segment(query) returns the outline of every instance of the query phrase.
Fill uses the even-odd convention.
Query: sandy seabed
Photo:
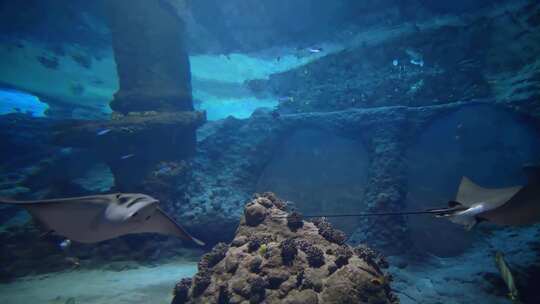
[[[171,262],[151,267],[143,266],[133,269],[121,271],[99,270],[90,270],[84,269],[33,276],[24,277],[8,284],[0,284],[0,303],[7,304],[24,304],[33,303],[56,304],[64,304],[72,297],[76,303],[95,304],[108,304],[112,303],[119,304],[127,303],[134,304],[143,304],[151,303],[158,304],[171,302],[174,284],[183,277],[191,277],[196,273],[197,267],[196,262],[183,260]]]

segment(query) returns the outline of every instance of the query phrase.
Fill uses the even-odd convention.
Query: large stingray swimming
[[[49,231],[63,236],[69,239],[83,243],[95,243],[128,234],[145,233],[156,233],[175,236],[204,246],[203,242],[193,237],[188,233],[177,223],[160,209],[157,200],[147,195],[141,194],[130,194],[118,193],[112,194],[30,201],[17,201],[0,199],[0,203],[17,205],[24,208]]]
[[[540,167],[536,166],[526,166],[524,169],[528,176],[528,183],[524,186],[519,186],[504,188],[488,189],[475,184],[468,177],[463,177],[457,195],[456,200],[449,203],[449,208],[435,209],[429,211],[440,217],[448,217],[450,221],[460,224],[465,225],[467,229],[470,229],[480,222],[485,221],[500,225],[511,225],[515,226],[532,224],[540,222]]]

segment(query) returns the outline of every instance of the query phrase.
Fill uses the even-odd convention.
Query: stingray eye
[[[146,217],[145,220],[147,221],[152,217],[150,215]]]
[[[136,212],[132,214],[132,217],[136,217],[138,214],[138,212]]]
[[[129,208],[138,202],[142,200],[143,200],[143,198],[139,198],[141,197],[135,199],[127,205],[127,208]]]
[[[119,202],[120,205],[121,203],[121,205],[126,203],[129,199],[127,197],[123,196],[120,194],[119,194],[116,196]]]

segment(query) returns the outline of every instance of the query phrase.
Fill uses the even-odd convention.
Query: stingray
[[[429,211],[439,217],[448,217],[450,221],[463,225],[468,229],[474,227],[477,223],[485,221],[500,225],[506,225],[517,226],[528,225],[540,222],[540,167],[536,166],[526,166],[524,169],[528,176],[528,183],[523,186],[518,186],[503,188],[494,188],[490,189],[479,186],[466,177],[462,178],[455,201],[449,202],[449,208],[435,209]]]
[[[327,214],[303,215],[296,219],[325,217],[329,218],[350,217],[385,216],[396,216],[429,214],[439,217],[444,217],[455,223],[463,225],[469,230],[480,222],[487,221],[500,225],[520,226],[540,223],[540,166],[525,166],[524,169],[528,176],[528,183],[524,186],[490,189],[479,186],[466,177],[462,178],[455,201],[449,201],[449,207],[445,208],[411,211],[372,212],[351,214]],[[288,216],[277,216],[279,218]]]
[[[63,236],[71,240],[83,243],[95,243],[128,234],[147,233],[155,233],[174,236],[203,246],[203,242],[193,237],[163,211],[159,207],[159,201],[147,195],[141,194],[116,193],[112,194],[30,201],[17,201],[0,199],[0,203],[16,205],[26,209],[30,214],[42,224],[47,231]]]

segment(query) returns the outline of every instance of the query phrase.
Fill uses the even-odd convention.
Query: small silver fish
[[[98,132],[97,131],[97,136],[102,136],[112,131],[110,130],[112,129],[105,129],[103,130],[102,130]]]
[[[308,51],[311,53],[320,53],[322,50],[322,48],[308,48]]]
[[[124,160],[128,159],[134,156],[134,154],[126,154],[128,155],[124,155],[119,159]]]

